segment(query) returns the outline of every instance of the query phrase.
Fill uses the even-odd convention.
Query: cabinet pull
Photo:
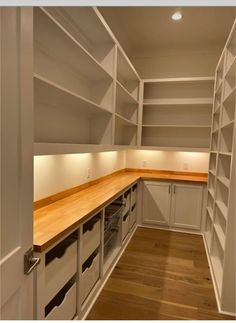
[[[169,184],[169,194],[171,194],[171,184]]]
[[[174,195],[176,193],[175,190],[175,185],[173,185],[174,191]]]

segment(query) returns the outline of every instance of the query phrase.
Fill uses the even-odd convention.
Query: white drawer
[[[82,273],[81,282],[81,288],[80,290],[82,303],[85,300],[88,295],[99,278],[100,268],[100,254],[98,253],[93,259],[92,263],[91,263],[90,267],[86,268]]]
[[[65,249],[63,254],[56,257],[45,267],[45,290],[46,288],[45,295],[45,303],[48,304],[52,299],[61,289],[72,277],[76,273],[77,269],[77,239]]]
[[[82,234],[81,243],[81,262],[84,263],[87,259],[96,249],[100,244],[101,228],[101,220],[98,220],[97,222],[90,226],[92,227],[86,231],[86,232]]]
[[[131,207],[136,203],[137,199],[137,185],[134,185],[131,190]]]
[[[64,298],[61,304],[55,306],[46,317],[46,320],[72,320],[76,313],[76,283],[74,283],[71,287],[65,294]]]
[[[137,216],[136,209],[136,204],[132,206],[130,214],[129,225],[129,229],[131,229],[136,221],[136,214]]]
[[[125,207],[122,213],[123,213],[124,216],[129,210],[130,208],[130,201],[131,193],[128,194],[128,195],[124,197]]]
[[[123,241],[126,236],[127,236],[129,229],[129,221],[130,213],[128,212],[129,213],[125,213],[127,214],[123,216],[122,221],[122,239]]]

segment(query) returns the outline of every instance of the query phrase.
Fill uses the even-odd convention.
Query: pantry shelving
[[[133,67],[129,62],[126,55],[125,54],[121,48],[118,48],[117,57],[117,79],[118,81],[127,91],[136,101],[138,101],[139,95],[139,77],[137,73]]]
[[[181,149],[191,151],[206,151],[209,147],[209,139],[210,137],[212,100],[214,77],[192,77],[190,78],[149,79],[143,80],[143,97],[141,138],[139,138],[140,147],[144,148],[156,147],[168,150],[171,146],[174,150]]]
[[[236,98],[236,22],[235,22],[216,69],[213,112],[212,116],[211,149],[210,153],[209,172],[205,230],[204,235],[210,260],[211,267],[213,272],[214,283],[216,288],[219,307],[224,311],[232,311],[232,305],[229,300],[230,298],[234,299],[234,288],[230,282],[233,277],[234,270],[231,266],[235,266],[235,262],[232,258],[232,250],[235,246],[234,234],[233,231],[235,212],[235,204],[234,189],[235,171],[234,167],[235,159],[234,153],[235,137],[235,120]],[[231,267],[230,271],[227,267]]]
[[[137,144],[137,124],[136,124],[125,118],[117,114],[116,113],[115,122],[115,145],[123,145],[136,146]]]
[[[136,145],[139,96],[139,77],[126,55],[96,8],[88,7],[75,8],[69,7],[53,7],[41,8],[34,8],[34,80],[35,102],[35,155],[46,154],[103,151],[112,150],[115,145]]]

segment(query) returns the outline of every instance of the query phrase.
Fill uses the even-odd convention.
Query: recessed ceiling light
[[[180,11],[176,11],[172,16],[172,19],[176,21],[183,19],[182,18],[182,13]]]

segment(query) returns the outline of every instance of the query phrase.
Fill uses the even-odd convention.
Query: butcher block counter
[[[66,192],[69,196],[62,198],[61,197],[67,195],[64,191],[64,195],[56,194],[54,197],[55,202],[51,203],[49,198],[43,200],[35,203],[36,205],[40,205],[41,207],[35,210],[34,215],[34,250],[38,252],[42,252],[66,234],[75,229],[91,215],[103,207],[131,185],[141,179],[156,180],[163,180],[186,181],[203,183],[207,182],[207,173],[192,173],[184,172],[162,171],[148,170],[146,171],[134,169],[125,169],[87,184],[77,187],[77,193],[71,194],[74,190]]]

